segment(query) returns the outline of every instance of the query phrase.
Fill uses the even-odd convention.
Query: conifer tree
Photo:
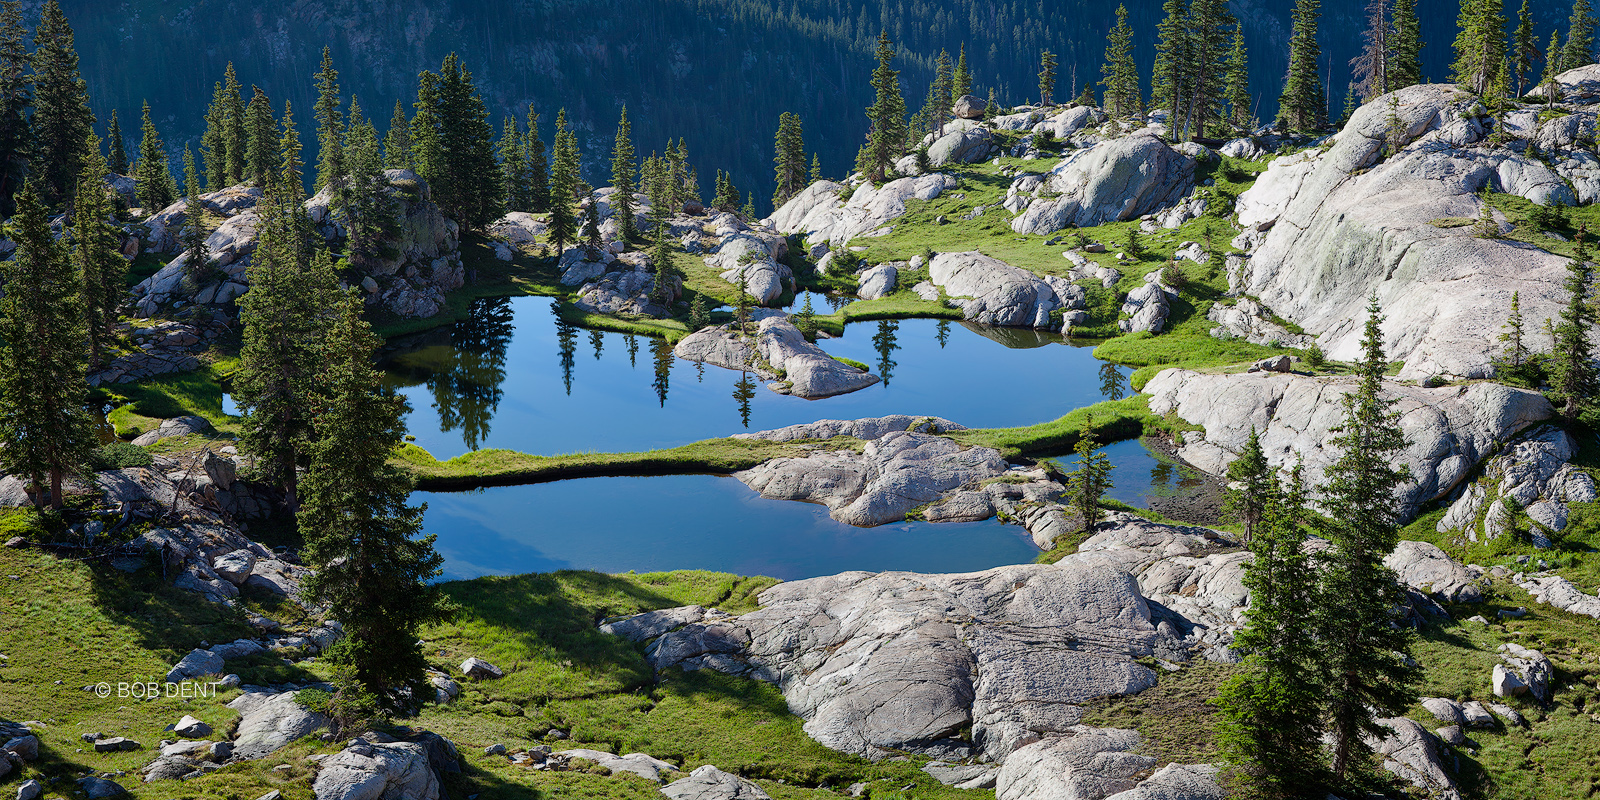
[[[1514,292],[1505,329],[1497,338],[1506,347],[1496,362],[1497,369],[1517,370],[1522,367],[1528,358],[1528,352],[1525,342],[1525,323],[1520,308],[1520,292]]]
[[[305,595],[326,606],[343,623],[345,635],[330,654],[332,662],[352,668],[355,681],[387,711],[399,713],[430,691],[418,630],[423,624],[445,620],[451,610],[434,582],[444,561],[434,548],[434,535],[420,536],[425,508],[407,504],[413,480],[389,461],[403,441],[405,400],[385,390],[381,373],[372,365],[380,341],[361,318],[361,301],[352,289],[341,296],[324,346],[319,349],[314,395],[317,408],[303,489],[306,503],[296,520],[306,544],[305,557],[316,569],[304,583]],[[327,253],[320,251],[318,272],[327,269]]]
[[[964,41],[960,46],[959,54],[952,77],[952,94],[955,99],[971,94],[972,86],[971,74],[968,65]]]
[[[575,240],[577,233],[577,221],[573,214],[574,189],[578,181],[578,165],[575,140],[566,123],[565,112],[562,108],[556,118],[554,136],[554,162],[551,172],[549,227],[548,236],[555,245],[557,258],[566,246]]]
[[[45,206],[30,180],[16,196],[17,210],[5,232],[17,245],[14,256],[0,264],[6,290],[0,300],[0,470],[20,478],[36,507],[44,507],[47,480],[50,505],[58,510],[64,507],[63,477],[86,466],[94,439],[87,411],[87,342],[80,276],[69,268],[66,247],[54,238]]]
[[[440,136],[441,114],[439,95],[439,75],[425,69],[419,76],[418,97],[414,105],[415,112],[410,125],[410,137],[412,152],[412,167],[417,174],[432,187],[442,176],[447,167],[444,161],[443,145]]]
[[[126,174],[129,168],[125,138],[120,127],[117,110],[113,109],[109,119],[107,137],[109,141],[109,155],[106,166],[109,172],[119,174]]]
[[[337,188],[344,177],[344,120],[340,110],[340,88],[338,82],[338,72],[333,68],[330,48],[324,45],[320,67],[313,81],[319,95],[313,107],[313,117],[317,123],[317,138],[318,150],[317,173],[311,192],[315,193],[331,183]]]
[[[1111,488],[1111,465],[1109,457],[1096,449],[1096,438],[1092,428],[1092,417],[1086,413],[1075,447],[1077,469],[1066,480],[1068,505],[1080,515],[1084,531],[1091,531],[1105,515],[1100,504],[1105,492]]]
[[[1318,67],[1321,53],[1317,38],[1317,30],[1320,17],[1320,0],[1296,0],[1292,21],[1288,72],[1280,99],[1279,123],[1292,130],[1309,132],[1320,129],[1324,121],[1324,102],[1322,85]]]
[[[244,411],[241,445],[257,458],[257,468],[263,479],[283,489],[290,511],[299,507],[297,467],[302,463],[315,409],[315,377],[325,368],[321,361],[321,332],[334,278],[312,271],[308,243],[309,221],[305,218],[298,136],[286,106],[280,143],[281,164],[258,205],[258,245],[246,272],[252,289],[239,299],[242,336],[239,367],[234,376],[233,397]]]
[[[151,121],[149,103],[145,100],[142,117],[142,137],[139,153],[139,160],[134,171],[136,194],[145,207],[154,211],[162,210],[175,201],[175,193],[164,146],[159,133]]]
[[[19,0],[2,0],[0,4],[0,211],[9,214],[12,210],[12,197],[19,188],[27,170],[32,135],[27,113],[33,98],[32,77],[29,73],[30,57],[27,47],[27,33]]]
[[[612,184],[616,191],[611,198],[613,217],[618,223],[619,239],[627,241],[637,237],[633,206],[636,183],[635,149],[631,137],[631,125],[628,119],[625,104],[621,112],[612,155]]]
[[[113,210],[103,182],[107,167],[100,155],[98,139],[91,134],[86,146],[88,155],[79,176],[72,217],[73,265],[81,277],[84,315],[90,348],[90,366],[97,367],[104,361],[104,354],[114,337],[113,332],[117,319],[117,308],[126,293],[127,262],[120,254],[120,236],[112,216]]]
[[[437,91],[438,113],[438,141],[441,160],[432,177],[423,176],[429,181],[435,200],[446,214],[454,219],[466,230],[481,230],[500,215],[503,202],[498,165],[494,156],[493,131],[484,102],[472,82],[472,77],[455,53],[450,53],[441,65]]]
[[[1133,34],[1128,22],[1128,13],[1125,5],[1119,5],[1116,15],[1117,23],[1110,32],[1102,72],[1101,84],[1104,89],[1103,109],[1112,118],[1125,119],[1136,117],[1142,113],[1142,99],[1137,69],[1133,55]]]
[[[507,116],[503,121],[501,136],[496,146],[500,169],[502,188],[508,210],[527,211],[530,207],[530,188],[528,184],[527,160],[523,151],[524,141],[518,124],[514,117]]]
[[[1499,76],[1506,47],[1502,6],[1503,0],[1467,0],[1462,4],[1458,22],[1459,32],[1455,42],[1455,60],[1452,66],[1453,81],[1475,94],[1487,95]]]
[[[253,95],[246,112],[245,179],[254,181],[263,186],[269,182],[278,150],[279,142],[270,99],[259,87],[252,86]]]
[[[1166,0],[1162,6],[1163,16],[1156,29],[1157,40],[1151,87],[1151,104],[1153,108],[1162,108],[1168,111],[1167,123],[1176,136],[1179,120],[1183,118],[1183,100],[1190,95],[1188,86],[1190,55],[1190,29],[1187,0]]]
[[[673,262],[671,242],[666,225],[658,225],[655,230],[654,240],[650,256],[655,269],[653,278],[652,299],[663,307],[667,307],[670,299],[670,281],[676,273],[676,268]]]
[[[816,320],[810,292],[805,292],[802,307],[799,313],[795,315],[795,324],[798,330],[809,340],[814,340],[817,332]]]
[[[550,205],[550,176],[545,153],[545,146],[539,132],[539,116],[530,103],[527,115],[527,127],[524,144],[524,154],[527,161],[526,171],[529,177],[529,210],[538,213],[548,212]]]
[[[384,167],[390,169],[411,169],[413,164],[410,136],[410,124],[400,100],[396,100],[394,109],[384,143]]]
[[[675,146],[669,147],[666,154],[667,162],[667,176],[671,191],[671,211],[674,215],[690,201],[699,202],[699,194],[693,169],[689,165],[686,142],[681,136]]]
[[[237,78],[232,62],[228,63],[225,73],[222,94],[223,107],[222,116],[222,131],[223,151],[226,155],[226,178],[221,182],[225,185],[236,185],[247,178],[247,148],[246,105],[243,98],[241,85]]]
[[[1541,83],[1544,87],[1544,97],[1547,106],[1552,105],[1556,100],[1559,93],[1559,85],[1556,79],[1561,71],[1561,60],[1558,55],[1560,51],[1559,33],[1553,31],[1546,49],[1545,70]]]
[[[1226,81],[1224,95],[1229,110],[1228,119],[1232,129],[1238,131],[1248,131],[1252,126],[1254,115],[1251,107],[1252,101],[1249,85],[1248,54],[1245,46],[1241,24],[1235,26],[1231,49],[1228,57]]]
[[[1266,504],[1276,489],[1276,479],[1261,447],[1258,431],[1253,426],[1251,434],[1238,458],[1228,465],[1227,474],[1231,484],[1228,490],[1224,510],[1232,520],[1244,526],[1244,542],[1248,545],[1261,521]]]
[[[1558,73],[1589,64],[1594,62],[1594,39],[1595,21],[1590,0],[1574,0],[1568,27],[1568,37],[1560,52]],[[1556,57],[1553,51],[1547,54],[1547,58],[1552,60]]]
[[[1344,398],[1345,421],[1330,445],[1343,452],[1338,461],[1327,469],[1323,504],[1331,521],[1322,527],[1332,546],[1322,557],[1321,577],[1310,625],[1321,646],[1327,731],[1330,736],[1334,779],[1342,781],[1371,756],[1363,735],[1378,732],[1373,719],[1399,715],[1416,700],[1410,685],[1417,675],[1409,656],[1410,630],[1397,624],[1396,611],[1404,602],[1394,574],[1382,562],[1396,545],[1403,513],[1395,492],[1409,477],[1408,470],[1397,462],[1407,443],[1392,399],[1383,396],[1383,377],[1388,364],[1384,350],[1380,310],[1375,295],[1370,302],[1363,341],[1364,357],[1357,367],[1359,386]]]
[[[1301,467],[1296,467],[1282,488],[1268,471],[1263,477],[1259,522],[1248,544],[1253,558],[1245,564],[1243,582],[1250,596],[1243,627],[1236,633],[1231,647],[1243,658],[1240,670],[1221,687],[1212,703],[1221,711],[1216,740],[1225,758],[1251,784],[1252,796],[1272,798],[1302,797],[1323,783],[1319,708],[1322,697],[1317,666],[1323,656],[1303,622],[1312,615],[1316,600],[1316,575],[1304,550],[1306,513]]]
[[[813,183],[822,180],[822,176],[819,155],[814,152],[808,177],[808,182]]]
[[[215,82],[212,101],[208,107],[205,117],[205,127],[200,140],[200,153],[206,177],[206,190],[215,191],[225,188],[228,178],[228,154],[225,139],[224,119],[226,111],[226,99],[221,82]]]
[[[1355,77],[1355,84],[1363,102],[1367,102],[1387,92],[1390,86],[1389,65],[1392,43],[1390,39],[1389,0],[1368,0],[1366,11],[1366,28],[1363,36],[1364,44],[1360,52],[1350,61]]]
[[[867,110],[870,126],[869,138],[866,148],[866,162],[861,165],[872,181],[879,182],[883,181],[889,168],[903,151],[906,137],[905,108],[898,78],[898,72],[890,66],[897,52],[886,31],[880,31],[876,50],[877,66],[872,75],[871,85],[875,94],[875,101]]]
[[[185,273],[191,287],[198,291],[209,277],[210,257],[207,246],[208,231],[205,224],[205,212],[200,197],[200,182],[193,155],[189,147],[185,145],[183,160],[184,166],[186,194],[185,203],[185,225],[182,232],[182,238],[185,251]]]
[[[1038,75],[1041,106],[1049,106],[1053,104],[1052,100],[1056,75],[1057,60],[1055,54],[1049,50],[1044,50],[1041,55],[1041,68]]]
[[[357,97],[351,99],[344,154],[340,160],[343,177],[335,186],[333,201],[334,211],[343,221],[347,232],[349,259],[359,267],[381,261],[385,247],[389,246],[398,232],[396,200],[391,193],[384,171],[376,129],[363,115]]]
[[[717,171],[716,193],[712,203],[713,210],[730,213],[737,212],[740,207],[740,194],[731,180],[731,176],[726,175],[721,169]]]
[[[1216,124],[1224,121],[1223,103],[1228,69],[1229,44],[1232,30],[1238,25],[1227,7],[1226,0],[1192,0],[1190,7],[1187,80],[1190,97],[1185,108],[1184,137],[1203,135]]]
[[[1554,328],[1554,343],[1552,363],[1552,390],[1568,420],[1576,419],[1581,411],[1593,406],[1600,391],[1600,378],[1594,367],[1594,350],[1590,340],[1597,318],[1594,291],[1594,269],[1589,260],[1586,229],[1579,228],[1575,257],[1568,262],[1568,275],[1563,285],[1568,294],[1568,302]]]
[[[936,138],[943,135],[945,125],[950,119],[954,102],[959,95],[954,94],[953,68],[947,51],[941,50],[935,64],[935,76],[930,85],[928,98],[924,110],[927,133],[932,133]],[[803,153],[801,157],[803,164]]]
[[[1527,83],[1534,75],[1533,69],[1535,60],[1538,55],[1537,44],[1534,38],[1533,20],[1530,6],[1531,0],[1523,0],[1517,16],[1518,23],[1512,38],[1512,49],[1511,68],[1514,80],[1514,91],[1517,96],[1521,96],[1527,88]],[[1397,28],[1398,26],[1398,5],[1397,7]],[[1413,4],[1416,0],[1407,0]]]
[[[1423,83],[1420,55],[1420,51],[1424,46],[1420,31],[1420,22],[1417,12],[1417,0],[1394,0],[1392,12],[1392,28],[1390,36],[1391,52],[1388,63],[1388,90],[1392,91]]]
[[[705,295],[701,293],[697,293],[691,305],[689,325],[691,330],[698,331],[710,325],[709,311],[706,306]]]
[[[597,198],[589,197],[584,206],[584,221],[580,232],[586,247],[589,260],[596,261],[600,259],[603,244],[600,227]]]
[[[806,164],[804,158],[804,146],[800,116],[791,112],[783,112],[780,117],[775,144],[775,190],[772,200],[774,208],[779,207],[804,189],[807,184]]]
[[[753,191],[745,194],[745,200],[739,211],[740,216],[747,221],[752,221],[757,219],[757,213],[753,203]]]
[[[46,0],[34,36],[34,50],[31,61],[33,86],[31,159],[30,174],[36,176],[40,198],[50,208],[71,198],[85,153],[82,148],[93,126],[94,117],[90,109],[86,84],[80,74],[73,32],[57,0]]]

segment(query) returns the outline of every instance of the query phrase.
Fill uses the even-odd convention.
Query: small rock
[[[211,726],[191,716],[186,715],[174,726],[173,731],[182,737],[194,739],[202,738],[211,734],[213,730]]]
[[[859,782],[851,785],[846,789],[846,793],[851,797],[858,798],[864,796],[868,788],[868,784]]]
[[[488,747],[484,748],[484,755],[504,755],[507,753],[507,749],[505,745],[497,743]]]
[[[1502,664],[1496,664],[1493,671],[1492,683],[1494,694],[1498,697],[1513,697],[1527,693],[1528,687],[1517,675]]]
[[[482,680],[487,679],[497,679],[503,677],[504,673],[500,668],[482,659],[475,657],[468,657],[460,666],[461,672],[468,677]]]
[[[122,786],[111,780],[94,777],[85,777],[77,781],[77,785],[89,800],[103,800],[124,795],[126,791]]]
[[[231,742],[224,741],[220,741],[212,744],[209,749],[209,753],[214,760],[221,761],[225,761],[233,756],[233,746]]]
[[[1464,621],[1472,622],[1485,625],[1489,624],[1488,620],[1480,615],[1475,615],[1468,618]]]
[[[10,752],[24,761],[33,761],[38,758],[39,748],[39,739],[33,735],[25,735],[8,740],[0,747],[0,751]]]
[[[259,800],[281,800],[281,792],[278,790],[273,790],[256,799]]]
[[[26,547],[28,543],[26,538],[22,536],[14,536],[6,541],[5,547],[15,549]]]
[[[1494,718],[1483,704],[1478,701],[1472,701],[1462,705],[1462,712],[1469,726],[1476,728],[1490,728],[1494,726]]]
[[[1526,726],[1526,720],[1517,710],[1507,705],[1499,703],[1492,703],[1488,706],[1494,713],[1502,718],[1508,725],[1519,726]]]
[[[547,733],[545,738],[559,740],[564,740],[568,738],[568,734],[561,730],[552,728]]]
[[[94,748],[96,752],[105,752],[128,751],[140,749],[141,745],[136,741],[122,737],[111,737],[98,740],[94,742]]]
[[[86,743],[92,743],[100,739],[106,738],[105,734],[98,732],[87,733],[80,736],[80,739]]]
[[[1511,609],[1501,609],[1497,612],[1500,617],[1517,619],[1525,617],[1527,613],[1526,607],[1519,607]]]
[[[16,796],[17,800],[37,800],[43,793],[43,785],[37,780],[29,779],[18,786]]]
[[[1459,746],[1465,744],[1467,739],[1460,726],[1452,725],[1437,729],[1436,734],[1440,739],[1450,745]]]

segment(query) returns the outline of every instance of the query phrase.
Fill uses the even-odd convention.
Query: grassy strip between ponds
[[[1029,454],[1051,454],[1068,452],[1076,445],[1087,419],[1094,434],[1101,444],[1133,438],[1158,430],[1173,432],[1198,429],[1179,420],[1160,417],[1150,413],[1147,396],[1139,395],[1118,400],[1107,401],[1075,410],[1055,420],[1026,427],[982,429],[949,432],[945,435],[961,444],[990,447],[1000,451],[1006,458],[1016,458]]]
[[[769,460],[785,456],[802,457],[817,449],[818,442],[780,442],[725,438],[701,441],[674,448],[630,453],[581,453],[553,456],[540,456],[500,449],[480,450],[441,462],[419,446],[407,445],[398,453],[396,461],[415,476],[418,489],[430,491],[539,483],[571,478],[691,474],[726,474],[755,466]],[[826,449],[852,449],[859,446],[859,441],[843,437],[827,441]]]

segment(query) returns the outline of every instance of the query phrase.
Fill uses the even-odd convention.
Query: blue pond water
[[[894,414],[939,415],[970,427],[1017,426],[1054,419],[1076,408],[1126,393],[1128,369],[1095,360],[1089,347],[1071,345],[1057,335],[929,320],[908,320],[851,324],[842,338],[820,342],[826,351],[870,365],[885,382],[848,395],[812,401],[779,395],[758,384],[752,397],[742,403],[735,393],[742,374],[674,359],[666,343],[651,339],[575,328],[558,321],[547,298],[516,298],[480,301],[469,320],[411,339],[389,353],[384,363],[392,386],[412,403],[408,425],[418,444],[442,460],[475,449],[495,447],[546,455],[583,451],[618,452],[668,447],[749,430],[761,430],[824,419],[848,419]]]

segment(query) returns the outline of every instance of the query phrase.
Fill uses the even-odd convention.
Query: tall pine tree
[[[246,112],[245,179],[254,181],[263,187],[269,183],[278,151],[279,139],[270,100],[261,88],[252,86],[253,95]]]
[[[1243,35],[1242,24],[1237,24],[1234,29],[1232,44],[1227,63],[1227,72],[1224,96],[1228,106],[1227,118],[1233,132],[1248,132],[1253,126],[1254,115],[1249,84],[1248,56]]]
[[[1517,16],[1518,23],[1512,38],[1512,50],[1510,64],[1514,80],[1513,88],[1516,95],[1521,96],[1528,87],[1528,83],[1535,74],[1533,70],[1535,61],[1538,56],[1537,43],[1534,38],[1534,31],[1530,0],[1523,0]],[[1408,0],[1414,4],[1415,0]]]
[[[1317,38],[1318,23],[1320,18],[1320,0],[1296,0],[1292,21],[1288,70],[1280,100],[1279,123],[1292,130],[1307,132],[1320,130],[1325,120],[1325,106],[1321,79],[1318,66],[1321,53]]]
[[[466,230],[481,230],[500,215],[503,203],[498,165],[494,156],[493,128],[483,101],[473,84],[472,77],[454,52],[445,58],[440,70],[437,87],[439,161],[430,174],[423,175],[432,188],[433,197],[447,215],[454,219]]]
[[[523,149],[529,183],[529,210],[538,213],[548,212],[550,203],[550,174],[546,157],[545,146],[539,132],[539,115],[530,103],[527,114],[527,127]]]
[[[182,239],[185,251],[185,271],[190,287],[198,291],[210,277],[210,256],[207,246],[208,231],[205,219],[205,210],[200,198],[201,192],[199,175],[192,152],[186,144],[183,158],[186,190],[185,207],[185,225],[182,231]]]
[[[573,209],[574,193],[579,180],[578,170],[579,166],[575,137],[566,124],[565,109],[560,109],[555,123],[553,157],[554,162],[551,172],[549,224],[548,237],[555,246],[555,255],[559,258],[566,245],[573,243],[577,235],[577,221]]]
[[[53,236],[45,206],[31,181],[16,195],[17,211],[7,227],[7,234],[17,245],[14,256],[0,264],[6,290],[0,300],[0,469],[21,479],[36,506],[43,508],[47,482],[50,505],[59,510],[64,506],[63,477],[85,467],[95,440],[86,408],[88,398],[85,317],[81,301],[82,285],[77,273],[69,268],[66,247]]]
[[[1423,79],[1420,56],[1424,43],[1421,38],[1420,23],[1417,12],[1417,0],[1394,0],[1392,12],[1392,28],[1390,36],[1391,52],[1388,65],[1389,87],[1391,91],[1422,83]]]
[[[525,142],[515,117],[507,116],[503,121],[501,137],[496,146],[500,168],[502,191],[506,199],[506,210],[527,211],[531,205],[531,192],[527,171],[527,160],[523,150]]]
[[[1237,23],[1228,9],[1226,0],[1192,0],[1189,17],[1188,88],[1190,92],[1184,123],[1185,138],[1203,135],[1226,118],[1223,112],[1231,35]]]
[[[775,143],[775,190],[772,200],[774,208],[779,207],[805,188],[807,184],[807,175],[800,115],[790,112],[783,112],[780,116]]]
[[[410,136],[410,124],[401,101],[396,100],[389,127],[384,140],[384,167],[391,169],[412,169],[412,152]]]
[[[1144,111],[1138,73],[1133,54],[1133,33],[1128,21],[1128,13],[1125,5],[1119,5],[1116,12],[1117,22],[1109,34],[1102,74],[1101,85],[1104,89],[1103,109],[1112,118],[1127,119],[1139,116]]]
[[[107,136],[109,147],[109,155],[106,166],[110,173],[126,174],[129,167],[125,138],[120,127],[117,110],[113,109],[109,118]]]
[[[357,98],[352,96],[343,155],[340,160],[343,178],[334,184],[334,211],[343,220],[348,236],[348,251],[351,262],[362,267],[379,264],[384,260],[384,250],[392,246],[398,232],[396,200],[389,190],[389,183],[385,175],[376,128],[363,115]]]
[[[443,560],[434,549],[434,535],[420,536],[425,508],[407,504],[413,483],[408,474],[390,463],[405,434],[405,400],[385,390],[382,375],[372,364],[380,341],[361,318],[361,299],[351,290],[340,297],[325,343],[316,353],[319,364],[313,391],[318,412],[313,423],[303,490],[306,505],[297,516],[298,528],[306,543],[305,559],[316,568],[303,587],[308,597],[326,605],[344,626],[345,636],[329,655],[334,664],[352,669],[355,681],[387,711],[401,713],[430,691],[418,631],[421,625],[446,619],[450,610],[434,582]],[[327,262],[326,252],[318,252],[317,260]]]
[[[1600,378],[1594,366],[1595,354],[1590,340],[1598,317],[1594,285],[1595,272],[1590,262],[1585,230],[1580,229],[1577,236],[1578,247],[1574,257],[1568,263],[1568,275],[1563,285],[1568,294],[1568,301],[1554,328],[1553,369],[1552,389],[1567,419],[1576,419],[1585,408],[1593,406],[1600,391]]]
[[[625,104],[621,112],[613,148],[611,165],[613,193],[611,203],[613,219],[618,223],[619,239],[626,242],[638,236],[633,206],[637,172],[635,150],[631,137],[631,125],[628,118]]]
[[[875,183],[884,180],[887,170],[903,152],[906,136],[905,109],[897,71],[891,67],[897,52],[885,29],[879,33],[876,51],[877,66],[872,73],[871,85],[875,95],[874,103],[866,109],[870,127],[869,137],[865,152],[865,162],[859,166]]]
[[[163,142],[150,117],[149,102],[145,101],[142,114],[142,136],[139,152],[139,159],[134,171],[136,193],[140,202],[150,211],[160,211],[175,201],[175,192]]]
[[[1467,0],[1462,4],[1458,21],[1459,32],[1455,42],[1455,60],[1452,66],[1453,81],[1475,94],[1486,95],[1500,77],[1506,48],[1505,23],[1501,0]]]
[[[115,223],[112,206],[103,179],[108,167],[100,155],[98,139],[91,134],[87,142],[89,154],[79,175],[72,217],[73,265],[81,278],[84,315],[90,349],[90,365],[98,367],[104,360],[104,355],[113,341],[118,307],[126,293],[127,262],[120,253],[120,233]]]
[[[1151,87],[1152,91],[1151,104],[1154,109],[1166,109],[1169,128],[1176,134],[1178,123],[1184,116],[1183,102],[1190,94],[1188,87],[1190,55],[1190,31],[1187,0],[1166,0],[1162,6],[1163,16],[1156,29],[1157,40]]]
[[[315,75],[314,84],[319,95],[313,107],[313,117],[317,123],[317,137],[318,151],[317,172],[312,191],[316,192],[330,184],[338,186],[344,177],[344,120],[339,107],[341,102],[337,71],[333,68],[330,49],[325,45],[323,49],[319,71]]]
[[[959,54],[952,77],[952,96],[957,99],[970,94],[972,90],[972,84],[971,73],[968,65],[964,41],[960,47]]]
[[[1417,671],[1409,656],[1410,632],[1395,617],[1404,600],[1396,579],[1383,560],[1396,546],[1403,512],[1395,493],[1410,475],[1397,459],[1407,446],[1392,399],[1383,396],[1383,378],[1388,365],[1384,349],[1380,310],[1375,295],[1370,302],[1363,340],[1364,357],[1357,367],[1359,385],[1344,398],[1345,421],[1330,445],[1343,453],[1327,471],[1323,492],[1329,522],[1322,527],[1332,546],[1322,557],[1321,578],[1310,626],[1321,647],[1327,731],[1331,738],[1332,768],[1336,780],[1344,781],[1356,768],[1365,766],[1371,752],[1363,737],[1379,732],[1374,718],[1399,715],[1416,700],[1410,685]]]
[[[0,4],[0,211],[8,215],[13,210],[12,197],[20,186],[27,172],[31,134],[28,113],[33,97],[32,77],[29,72],[30,58],[27,47],[27,33],[19,0],[3,0]]]
[[[53,207],[71,197],[85,153],[82,149],[93,126],[94,117],[90,109],[86,84],[80,74],[73,32],[57,0],[46,0],[34,38],[34,50],[31,63],[33,73],[32,156],[29,172],[36,177],[41,202]]]
[[[1595,21],[1590,0],[1574,0],[1571,15],[1569,19],[1567,39],[1560,52],[1558,73],[1593,63],[1594,59],[1594,39]],[[1557,58],[1553,52],[1546,56],[1551,59]]]
[[[221,99],[223,104],[222,119],[222,133],[223,151],[226,157],[226,178],[221,182],[225,185],[235,185],[247,179],[247,151],[248,135],[246,127],[246,104],[243,98],[242,87],[237,78],[232,62],[228,62],[225,72]]]
[[[1041,106],[1049,106],[1053,104],[1053,93],[1055,84],[1057,61],[1055,54],[1047,49],[1041,53],[1041,68],[1038,76]]]

